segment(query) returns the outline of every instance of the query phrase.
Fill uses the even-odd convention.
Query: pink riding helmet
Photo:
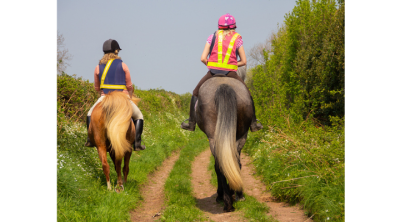
[[[236,22],[234,17],[228,13],[219,18],[218,23],[218,28],[221,29],[226,29],[231,28],[229,29],[236,28]]]

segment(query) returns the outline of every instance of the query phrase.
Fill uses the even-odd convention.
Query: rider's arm
[[[129,95],[131,95],[133,91],[133,88],[131,80],[130,72],[128,66],[124,63],[122,63],[122,67],[125,73],[125,78],[127,90],[129,93]]]
[[[210,48],[210,44],[207,42],[206,42],[203,52],[201,56],[201,62],[202,62],[206,65],[207,65],[207,61],[208,61],[207,57],[209,53]]]
[[[101,93],[100,84],[99,77],[98,79],[99,73],[99,65],[97,65],[94,72],[94,86],[96,91],[100,93]]]
[[[238,68],[239,67],[243,66],[247,64],[246,56],[245,53],[244,48],[243,46],[240,46],[239,50],[238,48],[239,57],[240,55],[240,61],[239,59],[237,66],[238,64]]]

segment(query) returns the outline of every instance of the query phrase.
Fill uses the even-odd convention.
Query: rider
[[[124,63],[122,61],[118,54],[121,49],[117,41],[112,39],[106,40],[103,45],[103,49],[104,55],[95,69],[94,74],[94,82],[95,90],[101,94],[100,98],[97,101],[91,108],[88,113],[87,118],[87,129],[89,129],[91,114],[95,106],[100,102],[101,102],[106,94],[112,91],[121,91],[125,93],[129,98],[133,91],[133,85],[131,81],[130,73],[127,65]],[[141,144],[141,136],[143,129],[143,116],[141,112],[137,106],[131,101],[133,109],[132,119],[134,123],[136,131],[134,147],[134,151],[140,150],[144,150],[145,146]],[[90,140],[89,135],[84,146],[91,147],[95,146]]]
[[[249,93],[251,95],[245,83],[237,74],[237,68],[246,65],[246,58],[242,38],[239,34],[235,32],[236,26],[236,22],[234,17],[228,13],[219,18],[218,23],[218,31],[208,37],[205,47],[201,56],[201,61],[207,66],[209,70],[205,76],[200,81],[194,90],[193,93],[190,104],[190,114],[189,123],[182,122],[181,128],[194,132],[196,123],[195,116],[195,106],[200,87],[207,80],[211,78],[216,74],[223,74],[227,76],[238,80],[244,84]],[[252,122],[250,126],[251,131],[254,132],[263,128],[256,118],[253,99],[250,95],[252,103],[254,113],[253,114]],[[239,55],[240,60],[236,59]]]

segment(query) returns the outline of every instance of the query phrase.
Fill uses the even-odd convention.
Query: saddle
[[[212,77],[227,77],[227,75],[223,74],[213,74]]]

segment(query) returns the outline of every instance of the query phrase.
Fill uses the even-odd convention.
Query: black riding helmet
[[[103,45],[103,52],[106,53],[115,52],[115,50],[122,50],[119,45],[117,41],[112,39],[108,39],[110,40],[106,40]]]

